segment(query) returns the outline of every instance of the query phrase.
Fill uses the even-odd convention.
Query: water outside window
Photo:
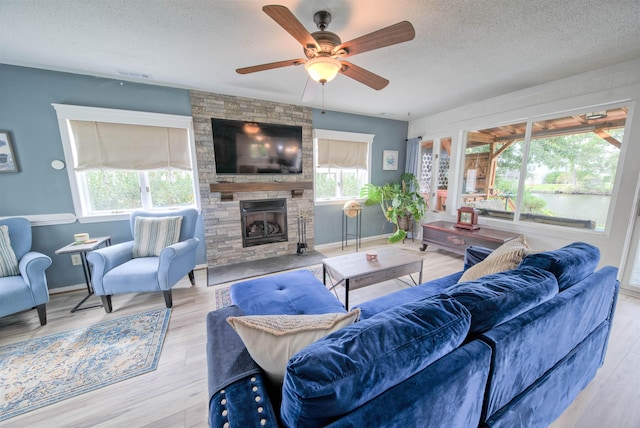
[[[564,225],[589,229],[604,230],[606,224],[624,129],[620,128],[611,129],[593,128],[584,131],[580,128],[570,133],[545,128],[544,122],[534,122],[529,154],[527,174],[521,219],[525,221],[553,221]]]

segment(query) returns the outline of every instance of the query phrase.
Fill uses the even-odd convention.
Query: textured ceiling
[[[403,20],[411,21],[417,31],[413,41],[349,57],[350,61],[390,80],[389,86],[379,92],[341,75],[325,86],[325,108],[332,110],[407,120],[620,62],[640,58],[640,0],[593,1],[584,0],[283,0],[272,3],[286,5],[310,32],[316,31],[312,15],[319,10],[328,10],[334,17],[328,29],[347,41]],[[277,69],[248,75],[235,74],[235,68],[302,57],[301,46],[261,10],[266,1],[246,0],[0,0],[0,63],[79,73],[317,107],[323,104],[320,90],[308,101],[301,100],[308,78],[302,66]],[[149,74],[149,79],[122,76],[119,72]]]

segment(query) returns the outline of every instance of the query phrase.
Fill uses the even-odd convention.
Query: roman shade
[[[173,169],[192,170],[189,142],[187,129],[156,126],[134,125],[118,123],[88,121],[68,120],[75,145],[75,170],[80,171],[96,169],[127,170],[144,170]]]
[[[318,157],[317,162],[317,167],[332,168],[367,169],[368,149],[368,142],[359,142],[328,139],[318,139],[317,148]]]

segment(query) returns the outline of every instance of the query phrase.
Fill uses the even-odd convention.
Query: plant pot
[[[410,215],[408,216],[402,216],[397,218],[397,223],[398,229],[404,230],[405,231],[409,231],[411,228],[412,217]]]

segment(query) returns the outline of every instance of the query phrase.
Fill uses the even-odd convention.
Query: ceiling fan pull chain
[[[322,109],[321,114],[325,115],[323,114],[327,113],[325,111],[324,105],[325,107],[325,98],[324,87],[325,83],[323,81],[322,84]]]

